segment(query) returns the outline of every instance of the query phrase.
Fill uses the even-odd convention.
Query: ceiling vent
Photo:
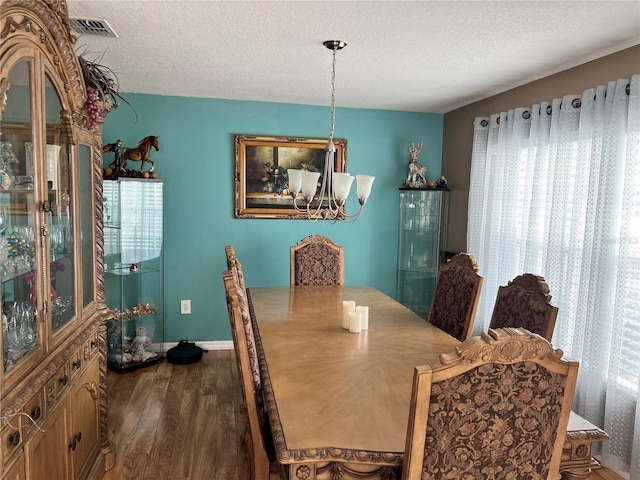
[[[81,34],[105,37],[118,38],[117,35],[105,19],[101,19],[70,18],[71,28],[78,33]]]

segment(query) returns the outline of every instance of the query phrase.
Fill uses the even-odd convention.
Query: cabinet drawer
[[[50,379],[46,385],[46,405],[47,411],[51,411],[53,407],[67,390],[71,380],[70,376],[69,367],[70,362],[66,362],[60,367],[54,376]]]
[[[98,352],[99,340],[99,335],[96,329],[91,335],[84,344],[82,353],[84,362],[88,362],[92,356]]]
[[[45,410],[44,390],[40,390],[24,407],[24,413],[28,415],[32,420],[26,417],[22,416],[22,431],[26,438],[37,426],[39,427],[43,424],[45,417]]]
[[[22,450],[23,440],[24,437],[21,433],[21,415],[17,415],[1,424],[0,431],[0,436],[1,440],[0,445],[0,453],[2,457],[2,462],[0,466],[4,466],[14,459],[18,453]]]
[[[81,371],[86,361],[84,351],[84,345],[70,357],[69,362],[69,369],[71,378],[75,380]]]

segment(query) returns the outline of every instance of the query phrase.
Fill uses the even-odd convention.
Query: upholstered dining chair
[[[270,453],[272,449],[272,442],[262,394],[262,385],[257,355],[256,344],[250,319],[248,303],[245,294],[238,288],[235,274],[230,270],[223,272],[223,278],[233,342],[246,415],[247,429],[244,439],[250,461],[251,480],[273,480],[280,479],[279,468],[275,459]]]
[[[542,337],[524,329],[494,329],[467,340],[458,346],[454,352],[441,355],[441,361],[435,365],[415,367],[402,478],[406,480],[454,478],[459,479],[484,479],[557,480],[574,393],[578,369],[577,361],[562,358],[562,350],[556,350]]]
[[[295,245],[290,247],[290,275],[291,285],[344,285],[344,247],[338,245],[326,236],[315,234],[306,237]]]
[[[550,291],[545,279],[541,276],[526,273],[515,277],[505,286],[499,287],[489,328],[521,327],[538,334],[551,341],[559,308],[552,305]]]
[[[429,322],[461,341],[465,340],[471,335],[475,319],[479,299],[484,278],[478,274],[478,264],[474,256],[468,253],[458,253],[439,269],[433,299],[428,318]]]

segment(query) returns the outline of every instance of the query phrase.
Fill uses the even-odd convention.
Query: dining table
[[[439,361],[440,355],[452,352],[460,342],[376,288],[368,286],[274,286],[248,289],[249,308],[252,316],[264,398],[276,457],[290,480],[353,478],[372,480],[400,478],[405,447],[414,369],[420,365],[433,365]],[[567,437],[567,448],[574,450],[580,438],[587,438],[589,458],[578,458],[565,451],[572,479],[583,478],[582,473],[598,466],[590,452],[591,442],[607,438],[604,432],[589,423],[595,430],[585,435],[582,429]],[[356,305],[368,307],[368,328],[357,334],[343,327],[343,301],[353,301]],[[581,418],[572,413],[572,422],[582,428]]]

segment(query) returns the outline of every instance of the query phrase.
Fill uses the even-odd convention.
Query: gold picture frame
[[[275,136],[264,136],[238,134],[234,135],[235,154],[235,218],[264,218],[297,219],[307,218],[306,213],[294,209],[293,199],[288,190],[288,178],[285,171],[290,168],[321,172],[321,183],[324,166],[327,138],[310,138]],[[336,149],[334,171],[346,173],[347,139],[332,139]],[[298,198],[298,207],[304,207],[304,201]]]

